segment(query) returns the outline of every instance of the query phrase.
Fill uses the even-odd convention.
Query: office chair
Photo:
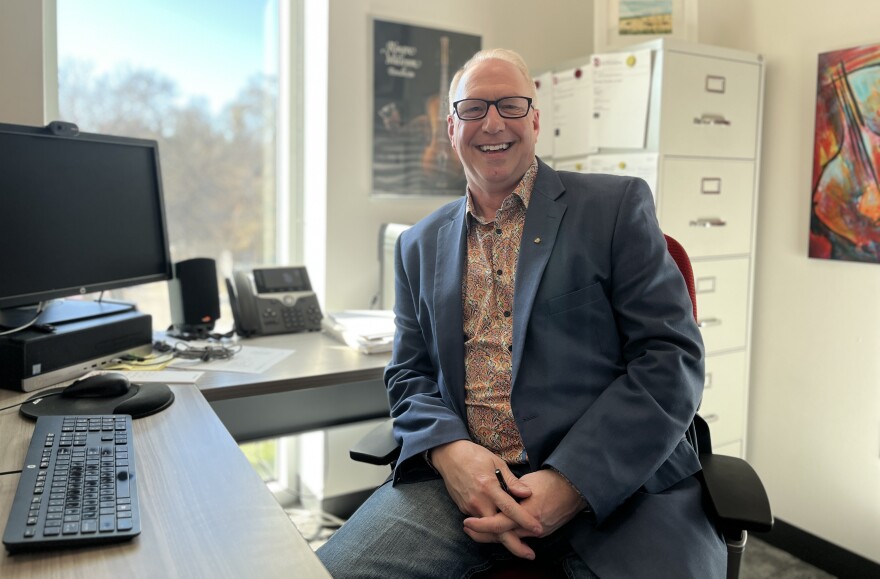
[[[712,454],[711,436],[708,424],[697,414],[685,435],[698,454],[703,469],[698,475],[703,486],[707,507],[714,516],[727,545],[728,555],[727,578],[734,579],[739,576],[742,557],[749,532],[769,532],[774,524],[767,495],[759,476],[745,460],[734,457]],[[350,457],[356,461],[377,465],[390,465],[398,458],[400,449],[393,435],[393,420],[389,419],[379,425],[358,442],[350,451]],[[691,299],[694,317],[698,320],[694,275],[688,255],[680,242],[665,234],[668,250],[683,276]],[[535,578],[548,576],[538,562],[518,561],[509,566],[495,567],[477,576],[492,579]]]

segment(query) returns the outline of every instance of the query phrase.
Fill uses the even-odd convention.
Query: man
[[[702,397],[703,347],[682,277],[667,252],[647,185],[639,179],[557,172],[534,157],[540,114],[531,104],[536,92],[528,69],[516,52],[489,49],[474,56],[451,81],[448,134],[465,170],[468,195],[436,211],[400,236],[396,259],[396,334],[393,356],[385,376],[401,453],[390,483],[384,484],[317,554],[335,577],[465,577],[504,556],[542,560],[570,577],[723,577],[726,557],[723,541],[701,506],[698,457],[683,436]]]

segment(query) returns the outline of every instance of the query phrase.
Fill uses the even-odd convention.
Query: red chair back
[[[694,319],[698,320],[697,311],[695,281],[692,266],[688,255],[683,246],[675,239],[668,235],[664,234],[666,241],[668,251],[673,258],[676,264],[681,272],[686,284],[693,308]]]

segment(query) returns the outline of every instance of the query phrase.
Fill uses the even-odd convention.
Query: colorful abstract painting
[[[880,263],[880,133],[880,44],[819,54],[818,69],[809,253],[810,257],[839,260]]]

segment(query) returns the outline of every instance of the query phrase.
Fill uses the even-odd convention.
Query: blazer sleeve
[[[394,483],[406,478],[408,474],[425,465],[421,458],[425,451],[445,443],[470,438],[467,428],[463,421],[452,409],[441,391],[432,318],[435,312],[423,302],[431,302],[431,287],[422,287],[421,279],[433,279],[432,271],[422,271],[423,248],[417,232],[411,229],[405,232],[398,240],[395,252],[395,317],[396,329],[391,363],[386,367],[384,376],[394,423],[394,435],[401,447],[401,453],[395,468]]]
[[[658,492],[697,471],[700,467],[696,457],[683,438],[701,399],[704,373],[703,346],[682,276],[668,253],[663,235],[659,228],[650,192],[641,180],[630,180],[622,193],[610,237],[610,275],[606,290],[615,325],[596,329],[606,332],[609,340],[618,339],[623,370],[606,385],[562,438],[544,463],[560,471],[581,491],[601,521],[639,489]]]

